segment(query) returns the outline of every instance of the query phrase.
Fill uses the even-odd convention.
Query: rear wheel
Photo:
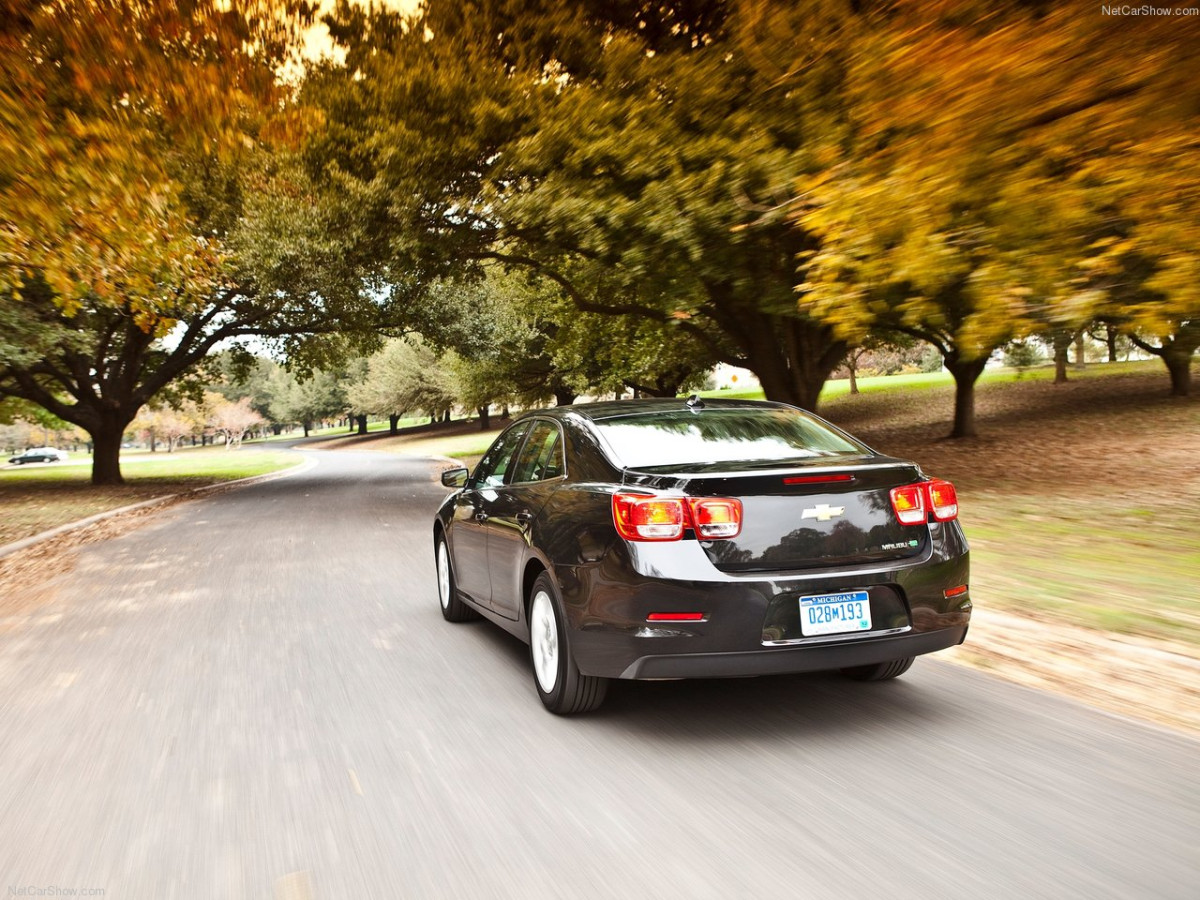
[[[608,679],[582,675],[573,661],[555,588],[548,574],[542,573],[534,582],[529,610],[530,640],[530,653],[536,687],[543,703],[550,712],[563,715],[592,711],[601,705],[607,693]]]
[[[846,668],[841,670],[843,675],[853,680],[865,682],[883,681],[895,678],[906,672],[914,662],[914,658],[909,657],[871,665]]]
[[[459,598],[457,591],[446,539],[444,535],[439,534],[436,540],[435,557],[439,598],[443,617],[449,622],[463,622],[478,618],[479,614]]]

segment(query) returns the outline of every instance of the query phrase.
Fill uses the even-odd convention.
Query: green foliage
[[[1032,340],[1017,340],[1009,343],[1005,348],[1003,361],[1006,366],[1016,369],[1020,372],[1026,369],[1039,364],[1043,361],[1043,356],[1039,348]]]
[[[838,66],[818,56],[810,66],[779,68],[751,21],[740,22],[722,3],[616,4],[549,2],[521,5],[487,0],[464,4],[444,0],[430,4],[410,23],[395,14],[340,5],[330,27],[347,51],[345,69],[329,66],[310,79],[308,96],[325,110],[329,125],[309,149],[310,164],[354,186],[361,221],[393,239],[374,271],[415,270],[451,274],[472,260],[497,259],[533,270],[556,284],[579,312],[634,315],[654,323],[672,323],[707,355],[755,370],[771,395],[810,404],[844,347],[830,331],[795,308],[795,257],[811,240],[776,214],[798,177],[814,167],[805,134],[822,129],[829,115],[825,100]],[[798,12],[770,26],[788,26],[801,47],[816,33]]]
[[[300,368],[327,368],[357,346],[378,346],[380,329],[407,327],[415,312],[407,281],[364,278],[361,260],[379,255],[378,236],[353,215],[360,197],[324,175],[317,181],[290,149],[310,118],[275,80],[308,13],[300,3],[241,0],[232,3],[116,4],[76,0],[63,4],[25,3],[25,19],[0,21],[0,123],[0,397],[21,397],[89,431],[96,443],[93,477],[99,483],[120,483],[119,437],[140,408],[156,396],[176,404],[195,396],[209,375],[195,370],[212,348],[251,334],[289,354]]]
[[[314,371],[302,381],[280,366],[273,371],[266,388],[269,399],[269,410],[267,416],[272,422],[282,425],[297,423],[308,429],[317,423],[344,415],[350,406],[346,391],[345,375],[337,372]]]
[[[434,417],[451,408],[456,403],[451,376],[432,348],[418,338],[389,340],[380,351],[369,359],[364,379],[348,387],[347,396],[350,409],[359,414],[389,415],[420,412]]]

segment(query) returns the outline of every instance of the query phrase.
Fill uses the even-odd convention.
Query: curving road
[[[898,682],[862,686],[824,675],[720,682],[620,684],[600,714],[565,720],[544,713],[532,689],[525,648],[485,623],[451,626],[437,612],[428,525],[442,490],[431,464],[376,453],[310,453],[319,463],[307,472],[171,508],[132,534],[81,550],[77,565],[51,581],[51,601],[30,615],[0,622],[0,895],[129,898],[698,898],[765,897],[1195,898],[1200,884],[1200,743],[926,658]]]

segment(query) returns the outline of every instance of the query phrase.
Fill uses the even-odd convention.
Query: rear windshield
[[[711,408],[700,411],[680,410],[612,417],[595,421],[596,427],[624,467],[633,468],[738,461],[779,461],[816,457],[865,454],[868,449],[797,411],[779,409]]]

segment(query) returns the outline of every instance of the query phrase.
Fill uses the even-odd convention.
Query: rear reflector
[[[783,484],[788,485],[820,484],[829,483],[846,483],[854,481],[854,476],[849,474],[831,474],[829,475],[793,476],[783,478]]]
[[[650,622],[672,622],[701,621],[705,619],[706,614],[701,612],[660,612],[647,615],[646,620]]]
[[[925,495],[923,484],[918,483],[890,489],[890,495],[893,508],[899,522],[904,525],[924,524],[926,522]]]
[[[969,586],[964,584],[945,590],[944,595],[945,598],[952,598],[966,594]]]

